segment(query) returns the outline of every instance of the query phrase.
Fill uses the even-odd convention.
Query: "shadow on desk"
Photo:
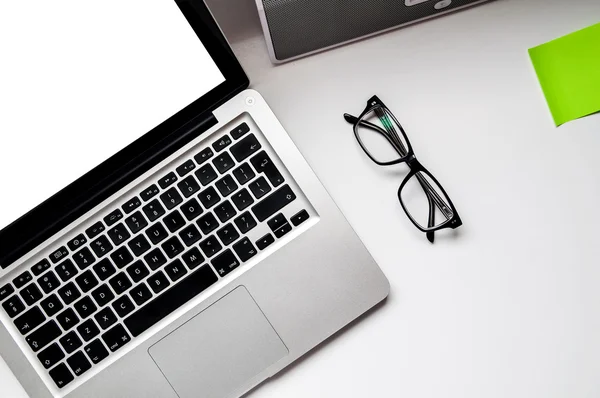
[[[205,1],[230,43],[235,43],[243,41],[250,38],[263,35],[262,29],[255,0],[207,0]]]

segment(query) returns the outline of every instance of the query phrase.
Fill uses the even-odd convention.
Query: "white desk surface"
[[[593,0],[501,0],[277,67],[270,65],[253,0],[210,0],[211,7],[251,79],[253,88],[262,93],[390,280],[393,292],[385,303],[273,379],[249,394],[251,398],[288,397],[533,398],[595,398],[600,396],[600,246],[596,226],[600,224],[600,156],[600,114],[555,128],[531,65],[526,49],[600,21],[600,2]],[[434,246],[408,222],[396,199],[396,190],[407,170],[403,165],[384,170],[367,159],[355,142],[351,128],[342,118],[343,112],[360,113],[371,95],[378,94],[403,124],[421,161],[437,176],[452,197],[465,223],[456,234],[438,235]],[[0,386],[10,386],[9,375],[0,369]],[[16,387],[5,396],[23,397]]]

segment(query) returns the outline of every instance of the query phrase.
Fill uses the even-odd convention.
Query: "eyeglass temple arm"
[[[397,141],[393,139],[391,134],[385,130],[378,126],[372,123],[363,120],[358,123],[359,119],[353,116],[348,114],[344,114],[346,121],[351,124],[358,124],[366,128],[374,131],[384,136],[403,158],[409,152],[405,147],[401,141]]]

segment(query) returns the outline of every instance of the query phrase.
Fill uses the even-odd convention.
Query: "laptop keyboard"
[[[137,196],[129,198],[121,207],[110,210],[82,233],[68,242],[0,288],[0,301],[5,311],[58,388],[65,387],[212,285],[248,261],[309,218],[309,212],[303,209],[287,219],[281,211],[298,198],[247,124],[243,123],[227,134],[210,143],[191,159],[184,159],[179,166],[148,186]],[[246,235],[262,224],[267,224],[270,232],[258,239],[252,240]]]

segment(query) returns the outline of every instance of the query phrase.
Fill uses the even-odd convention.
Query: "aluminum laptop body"
[[[259,93],[248,89],[247,79],[203,1],[177,0],[177,5],[224,76],[224,81],[157,127],[0,231],[0,354],[31,398],[152,397],[237,397],[270,378],[389,295],[389,283]],[[201,218],[209,215],[219,226],[205,234]],[[203,205],[212,198],[204,192],[212,188],[223,203]],[[213,182],[201,180],[208,164],[215,175]],[[137,255],[134,242],[147,241],[146,251]],[[165,213],[153,220],[154,200]],[[164,257],[165,261],[154,266],[150,253]],[[166,234],[164,240],[153,242],[153,232]],[[52,338],[38,332],[43,328],[56,331]],[[231,215],[220,207],[225,201],[231,202]],[[87,326],[98,331],[87,336]],[[260,193],[263,180],[268,192]],[[227,234],[237,235],[230,242]],[[185,216],[169,217],[176,212]]]

